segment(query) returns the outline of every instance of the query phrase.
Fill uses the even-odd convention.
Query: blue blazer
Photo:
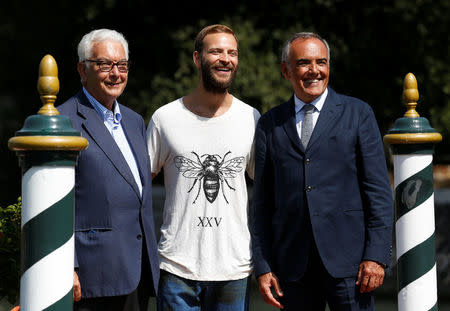
[[[335,278],[356,276],[360,262],[365,259],[379,262],[388,265],[392,239],[393,211],[393,196],[388,177],[381,136],[372,109],[366,104],[358,99],[338,94],[328,87],[328,94],[306,150],[302,146],[297,130],[293,96],[289,101],[270,110],[260,118],[255,135],[255,153],[256,161],[252,216],[252,245],[255,276],[272,271],[283,281],[297,281],[305,272],[312,238],[316,243],[319,254],[328,272]]]
[[[125,295],[137,288],[141,275],[142,248],[147,247],[152,275],[141,276],[148,279],[157,293],[159,275],[159,263],[152,208],[151,173],[145,133],[145,124],[141,116],[124,106],[120,105],[122,117],[121,124],[135,157],[141,178],[142,188],[142,197],[140,196],[138,187],[126,161],[117,145],[101,119],[82,91],[57,108],[61,114],[70,117],[73,125],[89,142],[88,148],[80,153],[75,170],[75,264],[81,285],[83,298]],[[145,239],[146,245],[142,245]]]

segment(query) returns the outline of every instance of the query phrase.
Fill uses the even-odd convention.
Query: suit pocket
[[[100,239],[103,234],[112,230],[111,228],[105,229],[107,228],[102,228],[104,229],[92,229],[80,230],[76,230],[76,232],[77,236],[83,240],[92,242]]]
[[[104,215],[101,217],[76,217],[75,224],[75,232],[87,232],[92,231],[94,232],[111,231],[112,229],[111,219],[109,215]]]
[[[352,208],[344,210],[345,213],[358,213],[358,212],[362,213],[365,211],[361,208]]]

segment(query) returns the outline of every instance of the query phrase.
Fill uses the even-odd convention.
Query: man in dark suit
[[[147,311],[149,296],[157,291],[159,275],[159,267],[152,209],[151,172],[145,135],[145,124],[141,116],[117,102],[127,83],[129,66],[128,59],[128,45],[123,35],[113,30],[101,29],[86,34],[79,43],[78,50],[79,61],[77,68],[80,75],[83,87],[81,91],[58,108],[60,113],[70,117],[74,127],[89,141],[88,149],[81,152],[76,166],[75,205],[75,257],[74,292],[75,310],[130,310]]]
[[[327,42],[314,33],[297,33],[288,40],[283,50],[281,67],[283,76],[291,83],[294,93],[289,101],[274,108],[261,117],[256,130],[255,147],[256,166],[253,202],[253,261],[260,292],[266,302],[285,310],[324,310],[327,302],[331,310],[373,310],[373,290],[381,285],[390,256],[393,218],[393,203],[380,133],[372,110],[367,104],[358,99],[338,94],[328,86],[330,53]],[[272,296],[271,286],[277,294]]]

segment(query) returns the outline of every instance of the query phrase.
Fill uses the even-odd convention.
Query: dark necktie
[[[303,108],[305,113],[301,129],[301,141],[305,149],[306,149],[307,146],[311,136],[313,129],[313,114],[314,106],[310,104],[306,104]]]

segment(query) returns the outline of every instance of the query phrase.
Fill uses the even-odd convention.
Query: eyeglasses
[[[85,62],[91,62],[96,63],[100,70],[100,71],[105,72],[110,72],[114,66],[117,66],[119,72],[125,73],[128,72],[130,66],[130,62],[128,61],[122,61],[114,62],[110,60],[85,60]]]

